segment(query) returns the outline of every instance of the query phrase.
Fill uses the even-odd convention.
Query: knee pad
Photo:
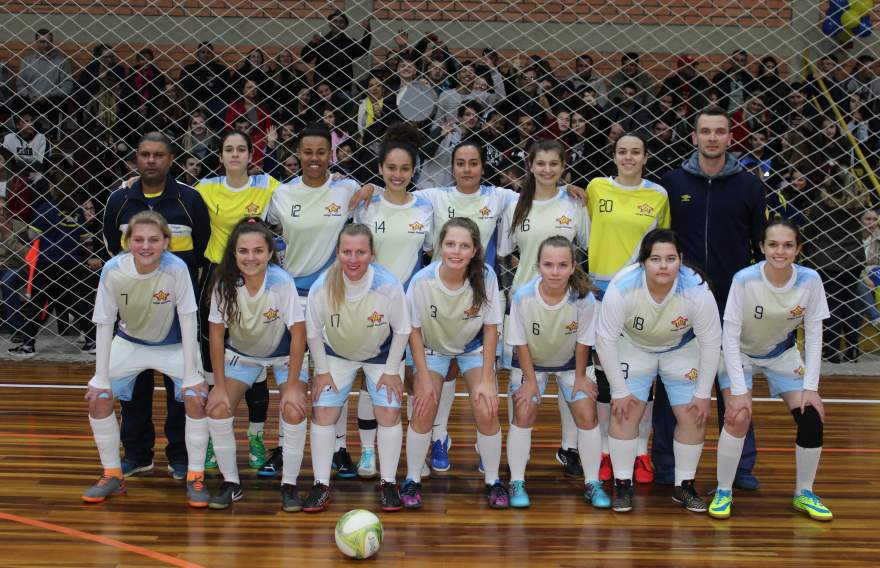
[[[249,411],[249,421],[257,423],[261,423],[266,421],[269,403],[269,394],[267,382],[256,383],[247,391],[245,396]]]
[[[610,404],[611,402],[610,384],[604,371],[600,369],[595,369],[595,373],[597,381],[598,392],[597,397],[597,402],[601,403]]]
[[[797,425],[797,434],[796,441],[797,445],[803,448],[817,448],[823,446],[823,424],[819,414],[813,406],[807,406],[802,414],[800,408],[796,408],[791,411]]]
[[[376,420],[374,419],[367,420],[358,418],[358,428],[361,430],[373,430],[377,429],[378,424]]]

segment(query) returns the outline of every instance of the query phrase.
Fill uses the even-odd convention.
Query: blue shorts
[[[281,385],[287,382],[289,373],[289,357],[285,356],[270,358],[249,357],[227,349],[224,356],[225,361],[224,368],[225,376],[252,387],[264,373],[265,368],[272,367],[276,385]],[[299,380],[304,383],[308,383],[308,372],[301,370]]]
[[[573,395],[572,391],[575,379],[575,371],[546,372],[536,372],[536,375],[540,396],[543,396],[551,374],[556,377],[557,386],[565,401],[570,404],[581,400],[590,398],[589,394],[579,391]],[[521,369],[517,368],[513,368],[510,373],[508,390],[508,394],[512,395],[520,389],[523,383],[523,375]],[[588,378],[594,383],[596,382],[595,375],[588,372]],[[532,400],[535,404],[540,404],[541,397],[533,397]]]
[[[690,404],[695,394],[700,355],[698,341],[695,339],[675,350],[659,353],[648,352],[632,344],[624,335],[619,342],[620,361],[628,389],[633,396],[646,404],[655,378],[658,374],[665,386],[670,405],[675,406]]]
[[[437,353],[430,349],[425,349],[425,353],[426,361],[429,371],[439,374],[443,379],[447,376],[449,368],[453,360],[457,360],[460,371],[462,375],[470,370],[483,367],[483,355],[482,348],[470,352],[453,356],[441,354]],[[409,367],[415,367],[411,352],[408,346],[406,353],[405,364]]]
[[[377,385],[385,370],[385,364],[370,364],[348,360],[332,356],[327,356],[329,371],[337,391],[328,386],[321,392],[317,401],[312,404],[316,407],[334,407],[341,408],[346,404],[358,370],[363,369],[366,380],[367,391],[374,405],[389,408],[401,408],[401,401],[394,395],[390,403],[388,399],[388,389],[384,386],[377,390]],[[401,380],[403,377],[402,364],[400,370]]]
[[[744,377],[748,390],[752,392],[753,382],[753,374],[757,371],[763,372],[767,379],[771,397],[777,397],[786,392],[799,392],[803,390],[803,383],[804,365],[800,354],[795,345],[774,358],[754,358],[741,353]],[[721,389],[729,389],[731,385],[730,377],[727,371],[723,356],[719,368],[718,382]]]

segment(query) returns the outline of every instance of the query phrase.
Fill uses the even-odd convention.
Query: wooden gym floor
[[[737,491],[733,518],[723,522],[692,514],[671,502],[669,487],[638,486],[636,508],[629,515],[595,510],[583,502],[581,481],[564,478],[554,456],[560,430],[555,400],[545,398],[534,434],[528,485],[533,504],[529,510],[489,511],[481,494],[482,478],[476,471],[475,434],[465,399],[457,397],[450,423],[452,470],[424,481],[424,508],[418,512],[380,513],[386,537],[378,557],[367,562],[379,566],[587,566],[877,566],[880,506],[880,379],[827,377],[822,382],[828,415],[823,456],[815,489],[836,515],[833,523],[816,523],[790,508],[790,496],[794,478],[793,421],[780,402],[754,402],[760,460],[755,472],[762,484],[757,492]],[[251,470],[242,469],[245,498],[226,511],[194,510],[185,505],[183,483],[174,481],[165,473],[164,440],[159,438],[154,471],[128,481],[128,494],[95,506],[81,503],[80,493],[95,481],[101,469],[88,425],[83,387],[93,371],[86,365],[4,361],[0,370],[0,566],[19,567],[164,566],[261,567],[349,564],[336,549],[332,530],[341,513],[358,507],[378,511],[373,481],[334,481],[334,502],[328,510],[316,515],[282,513],[279,506],[278,481],[259,481]],[[710,427],[697,482],[701,492],[714,488],[716,428]],[[243,403],[238,414],[239,463],[246,466],[246,411]],[[277,395],[273,395],[267,426],[267,447],[277,434]],[[349,449],[356,461],[358,454],[354,404],[350,412]],[[154,400],[157,429],[161,433],[165,393],[158,391]],[[300,485],[304,490],[312,479],[307,449]],[[756,397],[768,396],[759,380]],[[399,475],[406,474],[402,457]]]

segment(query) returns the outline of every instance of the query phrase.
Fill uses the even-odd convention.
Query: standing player
[[[751,418],[752,377],[755,371],[762,371],[767,378],[771,394],[782,398],[793,416],[797,427],[795,454],[797,474],[793,507],[818,521],[831,521],[832,513],[812,491],[823,443],[824,406],[818,393],[822,342],[822,321],[830,316],[823,284],[817,272],[794,263],[802,248],[802,239],[797,225],[788,220],[772,219],[765,227],[760,245],[766,260],[737,272],[733,279],[724,314],[723,341],[724,365],[719,374],[719,386],[723,390],[727,408],[724,425],[718,443],[718,487],[708,513],[715,518],[728,518],[731,512],[733,483]],[[796,328],[804,323],[806,365],[797,348],[795,338]]]
[[[96,337],[97,353],[95,374],[88,385],[89,418],[104,470],[99,482],[84,493],[81,499],[94,504],[126,490],[119,454],[120,430],[114,411],[114,398],[129,400],[137,377],[146,370],[156,370],[170,376],[175,385],[175,398],[184,401],[186,413],[185,441],[189,460],[186,485],[189,504],[194,507],[207,507],[209,495],[204,483],[204,461],[208,438],[208,428],[204,408],[208,388],[199,371],[196,334],[196,305],[194,293],[186,263],[167,251],[172,237],[171,229],[160,214],[148,211],[135,214],[128,222],[124,236],[129,250],[114,257],[103,267],[96,298],[93,320],[97,325]],[[115,337],[113,329],[118,317],[120,321]]]
[[[517,201],[511,201],[505,210],[500,233],[499,256],[510,255],[517,247],[520,251],[519,260],[511,289],[511,298],[520,287],[534,278],[537,273],[537,249],[550,236],[561,235],[585,248],[588,244],[590,223],[585,205],[558,186],[566,166],[564,147],[556,141],[543,140],[532,145],[527,159],[528,173]],[[563,463],[565,474],[579,477],[583,475],[577,448],[578,432],[566,401],[561,396],[558,400],[563,424],[563,445],[557,453],[557,459]]]
[[[597,335],[597,350],[611,388],[613,415],[609,432],[610,455],[616,480],[616,495],[611,507],[618,512],[631,511],[633,499],[632,475],[638,444],[638,428],[654,379],[658,374],[666,387],[677,422],[674,441],[675,481],[673,500],[693,512],[706,512],[707,506],[694,487],[694,480],[702,450],[711,391],[720,356],[721,330],[717,307],[708,285],[693,269],[683,266],[679,244],[672,230],[656,229],[644,236],[638,256],[638,263],[619,271],[609,284],[602,305]]]
[[[340,231],[350,216],[349,203],[361,185],[351,179],[333,180],[328,170],[330,162],[332,143],[331,132],[322,126],[309,125],[300,132],[298,150],[302,174],[277,188],[270,202],[266,218],[270,224],[280,226],[286,247],[282,265],[295,280],[301,303],[304,305],[311,287],[318,278],[335,260],[335,244]],[[357,471],[345,447],[348,408],[344,405],[337,428],[333,466],[339,476],[347,478],[357,476]],[[260,473],[271,476],[281,464],[280,454],[275,453]],[[307,358],[302,368],[309,367]]]
[[[215,382],[207,404],[208,420],[216,456],[224,481],[218,493],[210,499],[210,508],[224,509],[243,497],[236,462],[236,444],[233,427],[234,414],[242,397],[267,367],[272,367],[276,383],[282,392],[281,409],[282,451],[288,465],[284,466],[281,490],[283,511],[299,511],[303,505],[295,489],[304,450],[306,429],[306,382],[300,374],[305,350],[305,330],[304,317],[293,279],[279,266],[272,233],[261,221],[248,217],[240,221],[234,228],[213,279],[210,315],[210,340]],[[291,372],[295,380],[288,381]]]
[[[546,239],[539,245],[536,256],[539,275],[522,286],[512,295],[510,323],[504,340],[515,348],[509,392],[516,404],[508,435],[507,453],[511,474],[510,503],[512,507],[527,507],[531,503],[525,488],[525,470],[530,455],[532,429],[541,399],[551,374],[556,377],[560,395],[570,407],[578,426],[578,450],[584,465],[586,483],[584,498],[596,508],[608,508],[612,504],[599,479],[601,456],[601,440],[597,421],[596,384],[586,375],[591,346],[595,343],[595,329],[598,312],[588,277],[576,265],[576,252],[571,240],[557,234]]]
[[[376,253],[376,262],[385,267],[406,287],[412,276],[423,267],[423,253],[430,253],[432,249],[433,215],[431,203],[424,198],[407,192],[417,163],[418,155],[419,131],[407,123],[397,123],[389,128],[379,152],[379,172],[386,186],[371,198],[370,205],[358,208],[354,213],[354,221],[368,225],[372,232]],[[374,448],[375,444],[376,422],[366,388],[361,388],[358,399],[358,420],[361,443],[361,456],[358,466],[358,475],[365,478],[375,477],[377,473]]]
[[[357,372],[363,369],[378,425],[377,433],[381,483],[380,488],[380,504],[384,511],[396,511],[402,507],[396,477],[403,436],[400,415],[403,384],[401,377],[403,355],[411,329],[409,316],[401,283],[386,269],[372,262],[375,253],[371,231],[366,225],[356,223],[344,226],[337,239],[336,261],[313,285],[309,291],[306,317],[309,349],[315,365],[312,389],[313,410],[310,441],[315,482],[303,505],[305,512],[321,512],[331,501],[329,483],[337,421],[347,399]]]
[[[207,372],[212,372],[209,343],[208,320],[212,290],[211,285],[213,275],[222,259],[231,233],[238,222],[244,217],[262,217],[279,182],[267,174],[249,175],[248,170],[253,158],[253,146],[250,136],[244,132],[232,130],[223,135],[220,146],[220,161],[225,175],[203,179],[196,186],[207,207],[210,220],[211,234],[204,254],[208,262],[200,277],[199,292],[202,360]],[[246,396],[249,412],[248,439],[249,443],[249,465],[253,468],[260,468],[266,460],[263,431],[269,404],[269,392],[263,373],[255,384],[247,391]],[[207,467],[213,469],[217,467],[210,444]]]
[[[406,446],[408,472],[402,495],[404,507],[421,508],[421,468],[431,441],[431,433],[442,385],[452,361],[456,361],[467,383],[477,431],[477,445],[483,464],[489,506],[493,508],[509,507],[509,493],[499,478],[502,439],[497,413],[498,405],[497,382],[494,367],[499,325],[502,321],[502,310],[497,278],[491,268],[483,262],[482,247],[477,224],[470,219],[457,217],[445,222],[439,234],[441,259],[419,271],[412,279],[407,294],[413,325],[409,348],[417,370],[414,385],[413,415],[408,428]]]
[[[591,280],[598,287],[597,296],[600,302],[610,281],[619,270],[636,261],[641,242],[646,233],[656,228],[670,228],[670,210],[667,194],[664,188],[642,178],[648,158],[644,139],[639,134],[627,133],[618,138],[614,146],[613,158],[617,173],[616,177],[596,178],[590,181],[586,190],[590,221],[590,247],[588,253]],[[608,451],[608,427],[611,413],[610,406],[611,399],[605,374],[601,368],[595,368],[599,389],[599,422],[602,433],[603,456],[600,477],[603,482],[611,479],[612,474]],[[635,482],[650,483],[653,479],[653,469],[647,450],[651,429],[653,402],[650,395],[639,428],[639,439],[634,471]],[[573,427],[566,418],[568,411],[563,409],[563,452],[576,438],[569,433]]]

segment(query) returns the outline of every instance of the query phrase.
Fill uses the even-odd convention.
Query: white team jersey
[[[708,286],[692,269],[682,266],[670,292],[661,302],[655,302],[648,291],[644,267],[640,264],[634,264],[620,270],[611,281],[603,298],[597,335],[609,340],[616,340],[622,333],[637,347],[647,352],[658,353],[674,350],[684,345],[696,336],[720,337],[721,332],[717,306]]]
[[[289,328],[296,323],[304,321],[304,315],[293,279],[284,269],[279,266],[270,264],[261,287],[255,296],[251,296],[243,282],[237,288],[237,300],[238,314],[236,322],[227,322],[221,299],[216,288],[212,294],[209,318],[210,323],[224,324],[228,331],[226,346],[236,352],[246,356],[263,358],[288,356],[291,338]]]
[[[568,371],[575,369],[575,353],[576,343],[591,346],[595,344],[595,335],[598,316],[598,304],[591,292],[579,299],[576,292],[572,292],[562,301],[555,305],[548,305],[540,294],[539,287],[542,278],[538,276],[523,285],[514,295],[511,304],[510,321],[504,341],[513,346],[527,344],[536,372]],[[519,368],[515,349],[513,367]]]
[[[474,306],[472,289],[467,279],[463,286],[455,290],[449,290],[443,283],[439,275],[440,261],[436,261],[419,271],[413,278],[407,290],[407,298],[413,327],[420,327],[425,347],[443,355],[453,356],[473,351],[483,346],[483,325],[501,325],[503,316],[498,281],[493,269],[487,264],[484,270],[485,286],[487,299],[479,309]]]
[[[323,270],[331,264],[335,257],[335,247],[338,235],[350,215],[348,208],[350,200],[360,187],[356,181],[349,179],[335,181],[329,180],[319,188],[308,187],[298,177],[276,188],[266,213],[268,223],[282,226],[282,236],[286,245],[283,266],[294,278],[300,293],[305,294]]]
[[[347,294],[338,312],[331,312],[325,271],[311,287],[308,296],[306,320],[309,337],[322,336],[327,350],[327,354],[349,360],[367,363],[386,363],[393,334],[409,334],[411,330],[410,321],[402,285],[387,269],[377,264],[371,264],[364,277],[364,292],[354,296]]]
[[[138,274],[132,254],[128,252],[115,256],[104,265],[101,273],[92,320],[97,324],[114,324],[119,316],[118,335],[132,342],[147,345],[167,345],[181,342],[181,331],[177,316],[197,312],[197,306],[187,265],[180,258],[166,251],[162,253],[159,268],[148,274]]]
[[[795,330],[804,321],[820,321],[829,317],[829,310],[823,285],[816,270],[793,264],[794,271],[790,280],[781,288],[775,288],[767,280],[763,270],[766,260],[741,270],[734,275],[723,319],[742,326],[740,339],[741,351],[750,357],[765,358],[777,356],[795,344]]]
[[[485,262],[490,265],[494,265],[497,240],[497,231],[504,211],[508,203],[518,199],[518,194],[510,189],[487,185],[481,185],[478,191],[472,194],[465,194],[452,187],[432,188],[416,191],[415,195],[423,197],[429,201],[433,207],[434,231],[433,241],[439,249],[439,233],[444,223],[454,217],[466,217],[474,221],[479,227]]]
[[[537,275],[537,255],[540,244],[548,237],[560,235],[586,249],[588,245],[589,233],[589,219],[585,205],[570,195],[563,189],[559,189],[556,196],[548,200],[534,200],[531,209],[525,219],[511,231],[517,200],[509,202],[503,214],[498,249],[498,256],[506,256],[512,254],[517,247],[520,252],[518,266],[513,280],[512,291],[514,292]]]
[[[389,202],[379,193],[373,196],[368,208],[360,207],[354,211],[354,221],[365,224],[372,230],[377,263],[389,269],[405,288],[411,278],[422,266],[422,251],[432,251],[433,211],[430,201],[417,194],[406,205],[396,205]]]

